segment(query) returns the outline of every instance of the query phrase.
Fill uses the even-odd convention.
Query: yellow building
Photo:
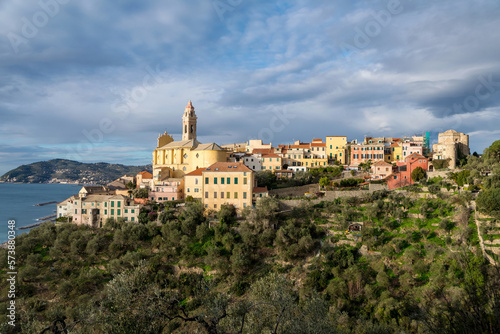
[[[223,204],[233,204],[237,210],[252,206],[252,201],[253,195],[252,191],[254,186],[254,172],[241,163],[218,162],[202,170],[202,192],[203,190],[202,202],[205,208],[219,210]]]
[[[389,161],[386,160],[386,162],[395,162],[399,161],[403,159],[403,148],[402,143],[392,143],[390,149],[391,156],[391,160]]]
[[[206,168],[200,168],[189,173],[184,176],[184,193],[186,197],[189,196],[194,197],[192,198],[201,200],[202,198],[203,185],[202,182],[202,173]]]
[[[305,158],[301,160],[302,166],[304,166],[308,168],[314,168],[325,167],[328,165],[328,161],[325,157],[325,159],[317,158]]]
[[[182,141],[174,141],[172,137],[165,132],[164,134],[159,136],[157,146],[153,153],[153,179],[155,184],[169,178],[180,178],[189,173],[199,168],[205,168],[216,162],[226,162],[228,153],[215,143],[203,144],[196,139],[197,123],[197,116],[190,100],[185,109],[183,117],[183,132]]]
[[[276,154],[264,154],[266,155],[262,155],[262,165],[261,170],[266,171],[271,171],[275,172],[277,170],[281,170],[283,164],[282,159],[283,161],[282,157]]]
[[[339,161],[343,165],[347,164],[347,136],[326,136],[326,152],[328,160]]]
[[[67,215],[71,217],[73,222],[79,225],[86,225],[94,227],[101,227],[104,225],[107,218],[117,219],[122,218],[126,221],[133,222],[137,222],[140,211],[140,204],[135,204],[133,200],[125,196],[117,195],[91,194],[77,199],[75,198],[69,198],[67,203],[68,211]]]

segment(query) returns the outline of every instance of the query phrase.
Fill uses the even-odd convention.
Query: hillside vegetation
[[[124,175],[135,175],[143,170],[151,171],[151,165],[137,166],[127,166],[119,164],[99,163],[83,163],[75,161],[59,159],[55,159],[47,161],[37,162],[27,165],[20,166],[6,173],[0,177],[0,181],[9,182],[34,183],[46,183],[55,178],[61,180],[72,182],[104,184],[108,183]]]
[[[307,200],[291,211],[281,212],[279,200],[268,198],[259,199],[254,210],[245,209],[241,218],[237,218],[233,206],[223,206],[219,212],[207,212],[198,202],[188,202],[182,210],[171,203],[153,203],[141,211],[138,224],[109,220],[101,230],[69,223],[45,224],[16,239],[17,292],[16,297],[18,327],[13,329],[4,323],[0,329],[1,333],[54,333],[65,328],[71,333],[407,333],[497,333],[500,326],[500,269],[488,261],[499,261],[490,248],[488,260],[482,250],[481,234],[487,243],[500,238],[496,200],[488,191],[498,189],[499,164],[497,158],[489,153],[480,158],[470,158],[462,175],[449,176],[476,186],[480,194],[458,189],[455,181],[438,178],[426,181],[427,188],[415,186],[396,192],[381,191],[314,204]],[[0,316],[5,317],[7,306],[7,286],[1,285]],[[361,231],[347,232],[353,222],[362,222]],[[5,281],[8,271],[5,266],[0,272],[0,280]],[[475,208],[491,215],[478,218]],[[6,250],[0,250],[0,258],[6,259]],[[485,174],[481,167],[495,172]]]

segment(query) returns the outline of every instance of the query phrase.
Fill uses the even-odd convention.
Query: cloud
[[[500,106],[500,59],[496,33],[500,28],[500,5],[495,0],[421,2],[401,0],[397,12],[384,17],[390,10],[388,2],[378,1],[264,1],[218,2],[197,0],[192,2],[138,1],[103,2],[91,1],[62,3],[45,24],[38,24],[44,10],[39,4],[10,2],[0,3],[0,31],[4,32],[0,45],[0,143],[0,174],[22,163],[57,157],[75,156],[84,161],[104,161],[126,163],[148,163],[158,134],[167,131],[180,139],[182,113],[188,100],[193,100],[199,119],[199,135],[203,142],[232,143],[262,136],[276,144],[331,135],[346,135],[352,139],[370,135],[401,136],[426,131],[436,134],[449,128],[471,133],[471,149],[480,152],[498,137]],[[35,25],[36,33],[25,37],[28,24]],[[12,34],[22,37],[20,44],[13,48]],[[223,12],[213,4],[227,4]],[[288,115],[279,123],[274,119]],[[53,4],[58,0],[43,0]]]

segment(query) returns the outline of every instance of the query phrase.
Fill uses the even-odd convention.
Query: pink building
[[[372,173],[371,178],[376,180],[377,179],[383,179],[392,174],[393,169],[393,165],[389,163],[383,161],[379,161],[377,162],[371,166]]]
[[[351,147],[350,166],[357,166],[361,163],[363,163],[369,160],[373,162],[384,161],[384,152],[385,146],[384,142],[378,143],[363,144],[353,145]]]
[[[423,155],[423,146],[412,142],[405,142],[403,143],[402,144],[402,149],[403,155],[402,157],[403,159],[413,154],[422,155]]]
[[[155,185],[149,190],[148,197],[150,200],[159,202],[180,200],[184,198],[183,190],[184,186],[184,182],[182,178],[172,178],[161,182],[157,185]]]
[[[403,162],[397,162],[397,167],[398,171],[393,173],[392,175],[386,178],[388,186],[390,190],[405,186],[410,185],[414,183],[411,177],[411,173],[418,167],[420,167],[426,171],[428,170],[428,159],[421,155],[413,154],[405,158]]]

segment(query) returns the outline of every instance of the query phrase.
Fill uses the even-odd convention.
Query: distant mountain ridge
[[[7,182],[34,183],[67,182],[72,182],[96,184],[106,184],[124,175],[135,175],[140,172],[145,170],[151,172],[152,170],[152,165],[134,166],[128,166],[120,164],[113,164],[101,162],[97,163],[83,163],[75,161],[62,159],[53,159],[53,160],[37,162],[30,164],[20,166],[6,173],[0,177],[0,181]]]

